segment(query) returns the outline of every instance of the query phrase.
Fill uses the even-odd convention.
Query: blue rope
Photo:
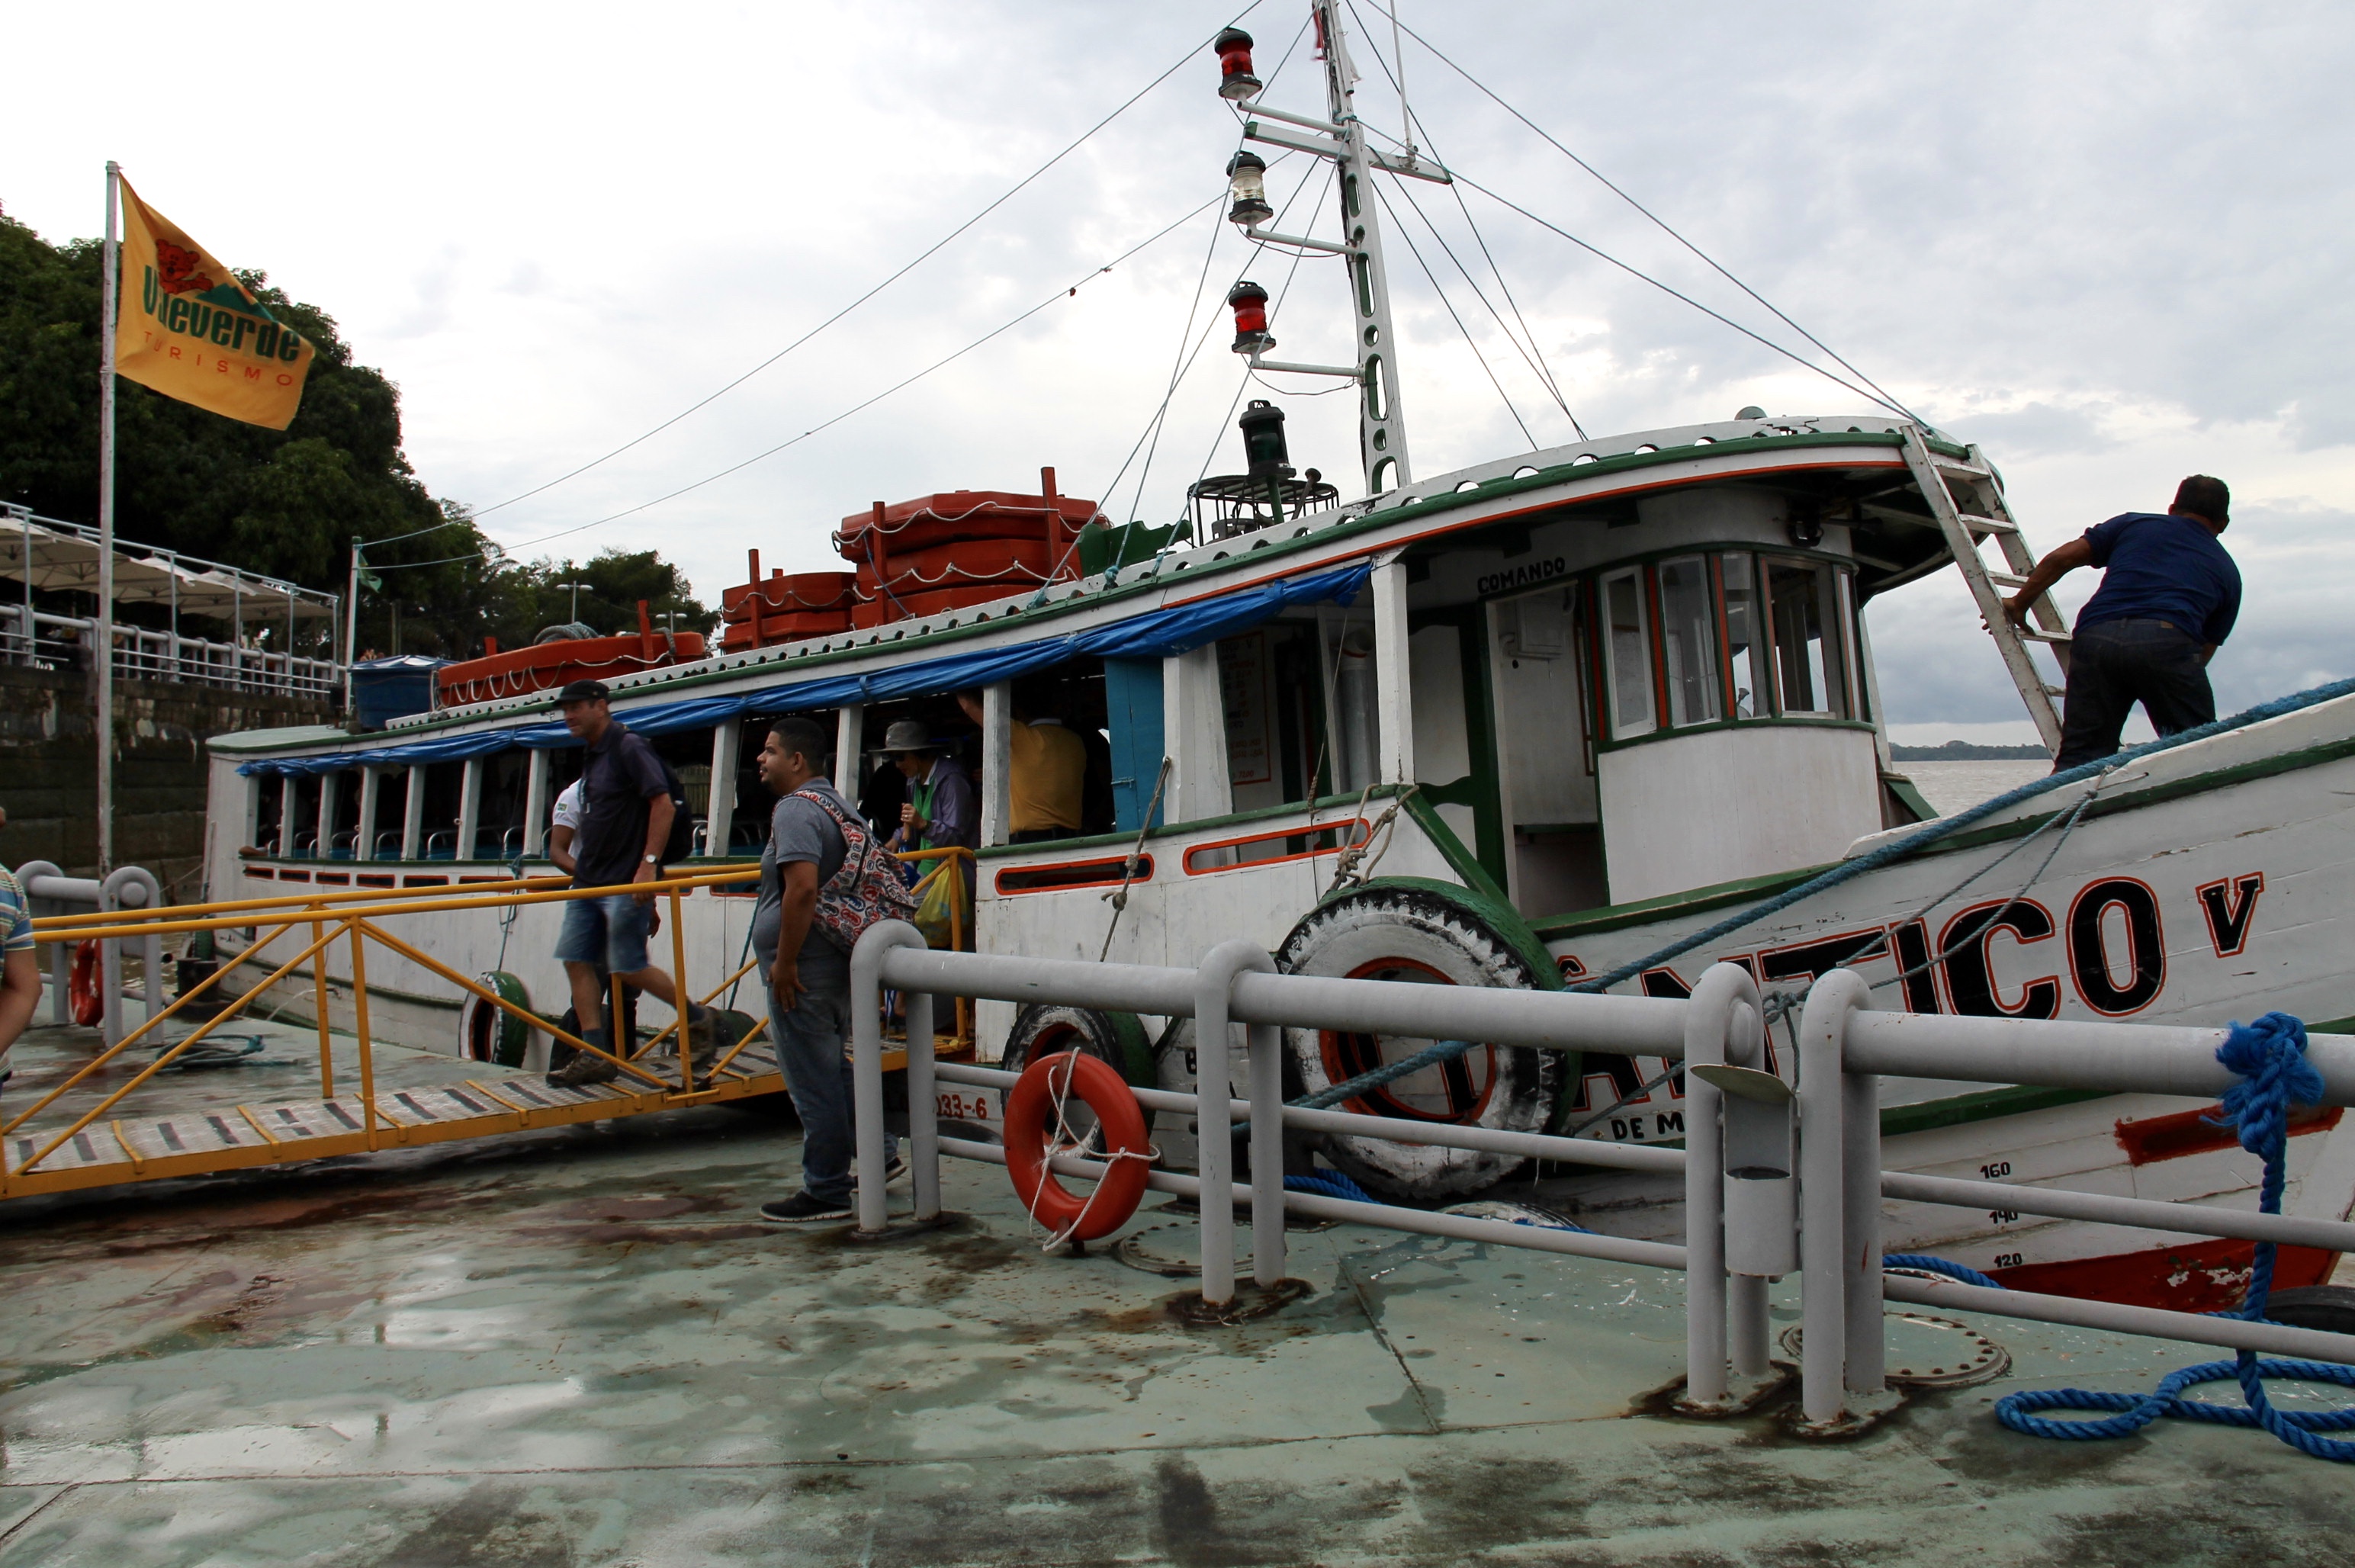
[[[2263,1385],[2266,1377],[2355,1386],[2355,1366],[2262,1357],[2243,1349],[2234,1359],[2198,1364],[2174,1371],[2147,1396],[2075,1389],[2014,1392],[1998,1402],[1996,1413],[2005,1425],[2027,1435],[2066,1441],[2125,1437],[2165,1415],[2264,1429],[2311,1457],[2355,1463],[2355,1443],[2322,1437],[2319,1433],[2355,1429],[2355,1404],[2331,1411],[2281,1413],[2272,1406]],[[2224,1096],[2218,1125],[2234,1124],[2242,1147],[2264,1159],[2260,1211],[2278,1214],[2286,1181],[2286,1123],[2288,1105],[2318,1104],[2326,1088],[2319,1073],[2306,1058],[2307,1034],[2301,1020],[2275,1010],[2247,1025],[2235,1023],[2216,1058],[2241,1079]],[[2259,1242],[2243,1306],[2228,1316],[2265,1322],[2264,1315],[2275,1266],[2275,1243]],[[2184,1390],[2200,1382],[2237,1381],[2245,1403],[2234,1408],[2181,1397]],[[2050,1409],[2115,1412],[2100,1421],[2049,1420],[2037,1413]]]
[[[1337,1171],[1319,1171],[1314,1174],[1289,1174],[1284,1179],[1285,1190],[1310,1193],[1354,1202],[1373,1203],[1377,1201],[1344,1173]]]
[[[1891,1253],[1884,1256],[1883,1263],[1885,1268],[1903,1268],[1943,1275],[1966,1284],[1989,1288],[2007,1289],[1999,1281],[1965,1265],[1927,1254],[1907,1253]]]
[[[2152,754],[2314,706],[2355,692],[2355,677],[2323,685],[2258,705],[2235,715],[2169,735],[2020,786],[1951,816],[1936,820],[1898,840],[1834,867],[1804,883],[1609,972],[1567,988],[1576,992],[1600,992],[1823,891],[1893,862],[2027,799]]]

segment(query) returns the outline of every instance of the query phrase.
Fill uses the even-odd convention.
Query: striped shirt
[[[30,952],[35,946],[34,930],[25,889],[12,871],[0,868],[0,950],[7,953]]]

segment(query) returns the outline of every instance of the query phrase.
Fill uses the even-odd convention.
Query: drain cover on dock
[[[1908,1311],[1884,1314],[1885,1380],[1895,1386],[1936,1389],[1963,1387],[1987,1381],[2003,1374],[2012,1363],[2008,1351],[1998,1342],[1957,1321],[1930,1315]],[[1786,1329],[1779,1341],[1794,1359],[1802,1357],[1803,1333],[1798,1326]]]

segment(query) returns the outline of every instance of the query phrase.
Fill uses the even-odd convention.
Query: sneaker
[[[896,1152],[890,1157],[885,1172],[885,1183],[887,1187],[897,1183],[907,1175],[909,1168],[903,1156]],[[857,1170],[854,1164],[851,1180],[854,1193],[858,1186]]]
[[[762,1221],[787,1225],[806,1225],[847,1221],[854,1218],[854,1211],[847,1202],[835,1203],[818,1200],[805,1190],[788,1199],[762,1204],[759,1211]]]
[[[552,1087],[580,1088],[612,1081],[619,1076],[619,1065],[607,1057],[585,1051],[577,1051],[573,1057],[559,1069],[546,1074],[546,1082]]]

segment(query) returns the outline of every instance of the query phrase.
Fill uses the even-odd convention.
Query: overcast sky
[[[1233,468],[1239,368],[1216,330],[1173,398],[1148,473],[1127,459],[1163,399],[1188,314],[1245,272],[1275,291],[1295,263],[1248,251],[1207,211],[1105,273],[1097,270],[1218,195],[1238,133],[1204,43],[1239,4],[698,5],[407,5],[393,14],[257,3],[239,10],[235,47],[150,67],[138,41],[186,37],[186,7],[119,3],[12,12],[0,204],[53,240],[97,232],[106,157],[215,253],[328,309],[358,354],[401,386],[409,455],[432,490],[477,507],[491,536],[523,555],[655,546],[685,565],[707,600],[743,577],[746,549],[792,571],[830,566],[827,530],[868,503],[955,488],[1034,488],[1041,464],[1118,516],[1168,521],[1203,464]],[[2226,709],[2355,670],[2355,634],[2339,605],[2355,587],[2355,311],[2347,291],[2355,7],[2324,5],[1759,5],[1401,2],[1400,17],[1913,408],[1993,455],[2040,549],[2120,510],[2161,509],[2186,472],[2228,479],[2249,606],[2213,672]],[[1461,193],[1574,414],[1593,434],[1769,411],[1862,411],[1863,402],[1466,189]],[[1427,144],[1479,183],[1795,348],[1803,342],[1409,38],[1404,80]],[[1392,229],[1405,414],[1420,475],[1572,438],[1568,422],[1410,211],[1399,210],[1518,409],[1515,420]],[[1870,610],[1885,698],[1903,734],[2028,735],[2015,697],[1951,571]],[[1178,70],[1046,175],[850,316],[713,402],[587,474],[499,506],[642,434],[744,374],[940,240],[1174,65]],[[1284,358],[1347,353],[1337,263],[1306,261],[1274,322]],[[1356,481],[1347,397],[1285,399],[1295,461]],[[687,494],[587,529],[800,435],[1048,300],[1040,313],[875,407]],[[1364,117],[1399,134],[1387,16],[1360,0]],[[1305,5],[1265,0],[1247,16],[1265,77],[1295,44]],[[1421,185],[1412,194],[1486,284],[1485,266],[1453,194]],[[1269,102],[1321,111],[1321,88],[1304,43],[1275,79]],[[1306,176],[1299,208],[1331,231],[1317,172],[1295,156],[1270,174],[1279,203]]]

